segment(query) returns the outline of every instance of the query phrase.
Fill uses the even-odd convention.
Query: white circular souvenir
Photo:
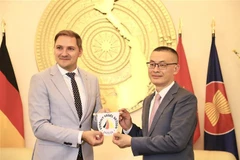
[[[109,113],[97,113],[97,122],[98,130],[102,132],[104,135],[108,136],[112,135],[112,134],[117,132],[117,130],[119,122],[119,112],[111,112]]]

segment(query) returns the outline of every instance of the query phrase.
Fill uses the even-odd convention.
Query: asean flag
[[[6,45],[6,40],[5,33],[3,33],[3,37],[0,50],[0,148],[3,147],[24,147],[24,136],[23,115],[23,111],[22,104],[19,92],[17,83],[12,65],[8,52]]]
[[[205,115],[204,132],[204,150],[213,150],[226,151],[232,153],[236,158],[238,160],[238,152],[235,133],[234,125],[232,117],[230,108],[228,103],[228,99],[226,93],[220,65],[217,51],[215,43],[215,35],[213,34],[210,54],[208,68],[206,91]]]
[[[195,93],[194,92],[190,75],[188,67],[187,59],[186,58],[184,48],[182,42],[182,34],[179,34],[178,40],[177,51],[179,57],[179,61],[180,69],[177,75],[175,75],[175,80],[180,86],[193,93]],[[193,143],[194,143],[198,140],[200,136],[200,131],[199,122],[198,120],[197,125],[194,134],[193,139]],[[197,115],[198,118],[198,113],[196,113]]]

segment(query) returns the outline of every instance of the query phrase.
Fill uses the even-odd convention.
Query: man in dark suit
[[[82,40],[78,34],[70,30],[62,30],[55,36],[54,53],[57,64],[41,72],[34,75],[31,80],[29,94],[29,115],[31,124],[34,134],[37,138],[33,154],[33,160],[93,160],[93,146],[99,145],[103,143],[104,135],[99,131],[97,131],[97,122],[94,120],[93,113],[106,111],[102,107],[100,99],[100,94],[98,80],[95,76],[77,67],[77,59],[82,56]]]
[[[120,109],[120,120],[119,122],[125,134],[115,133],[113,137],[113,142],[121,148],[131,147],[134,156],[142,155],[144,160],[194,160],[193,145],[193,136],[197,121],[196,113],[197,111],[197,99],[193,94],[182,88],[174,81],[174,77],[178,72],[180,67],[178,63],[178,54],[173,48],[162,46],[153,50],[148,63],[147,61],[149,77],[151,81],[155,86],[156,89],[154,93],[146,97],[143,102],[142,115],[142,129],[133,123],[129,112],[125,109]]]

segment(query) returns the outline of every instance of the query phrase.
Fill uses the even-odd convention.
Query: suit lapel
[[[177,83],[174,83],[174,84],[170,89],[162,100],[162,103],[161,101],[160,105],[157,110],[153,120],[152,123],[150,130],[149,129],[148,135],[150,135],[157,124],[157,122],[160,118],[163,112],[168,105],[173,99],[175,94],[176,94],[178,89],[179,89],[179,87]]]
[[[62,75],[57,67],[57,65],[56,65],[52,67],[50,72],[51,78],[53,83],[62,95],[69,105],[70,109],[71,108],[74,115],[77,120],[79,121],[78,115],[75,107],[74,101],[71,95],[71,93],[69,93],[69,90],[64,79]]]
[[[88,77],[86,73],[86,72],[79,68],[78,67],[78,71],[83,82],[83,86],[85,87],[84,89],[86,97],[86,106],[81,106],[84,107],[85,113],[88,113],[89,111],[89,107],[88,107],[90,103],[89,101],[90,99],[89,97],[90,93],[88,92],[92,91],[90,89],[90,83],[88,81]],[[85,116],[89,114],[83,114],[82,121],[87,117]],[[81,96],[81,93],[80,94]]]

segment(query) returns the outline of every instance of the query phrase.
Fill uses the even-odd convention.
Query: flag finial
[[[212,30],[212,34],[214,37],[215,33],[215,25],[216,27],[215,21],[213,16],[212,21],[212,25],[211,23]]]
[[[5,33],[5,28],[6,24],[4,20],[3,19],[1,24],[2,26],[2,33]]]
[[[179,26],[178,33],[181,34],[182,34],[182,21],[180,17],[179,22]]]
[[[240,54],[235,50],[232,51],[240,58]]]

